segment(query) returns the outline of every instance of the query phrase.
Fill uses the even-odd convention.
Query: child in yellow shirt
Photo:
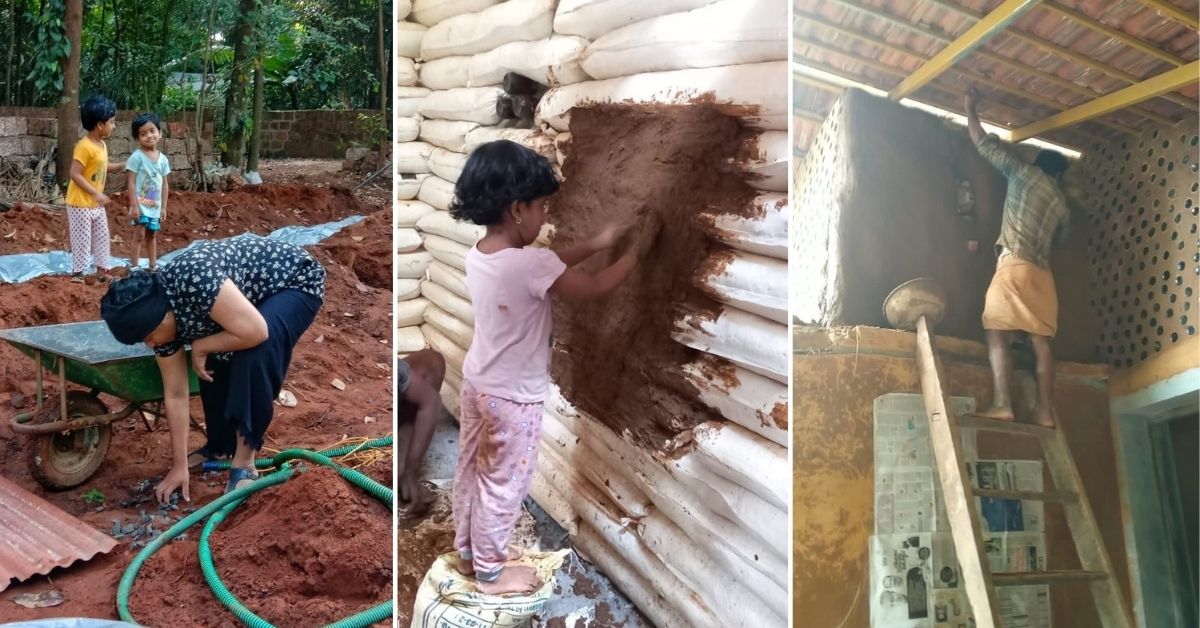
[[[75,145],[66,198],[71,245],[73,281],[82,282],[82,273],[88,268],[89,257],[93,258],[99,280],[106,281],[112,269],[109,229],[105,207],[112,201],[104,192],[106,174],[124,169],[124,163],[109,163],[105,141],[115,130],[116,105],[105,96],[92,96],[81,105],[81,124],[88,134]]]

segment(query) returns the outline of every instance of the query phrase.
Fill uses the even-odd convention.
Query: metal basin
[[[897,329],[914,330],[920,317],[925,316],[932,327],[941,321],[945,312],[947,299],[945,289],[937,282],[930,278],[917,278],[904,283],[893,290],[884,301],[883,308],[884,315],[890,324]]]

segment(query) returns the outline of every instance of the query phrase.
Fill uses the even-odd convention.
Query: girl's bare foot
[[[530,593],[537,590],[543,584],[537,576],[533,567],[525,565],[506,565],[496,580],[489,582],[478,582],[477,586],[482,593],[489,595],[500,595],[520,593]]]
[[[1034,408],[1034,422],[1038,425],[1049,428],[1054,428],[1056,424],[1054,413],[1052,409],[1045,409],[1039,406]]]
[[[464,559],[460,557],[456,569],[462,575],[470,577],[475,576],[475,571],[471,560]],[[516,546],[508,545],[506,555],[506,561],[515,561],[520,559],[523,555],[522,549]]]
[[[1008,405],[1002,406],[993,406],[981,411],[975,413],[975,415],[984,418],[1006,421],[1014,421],[1014,413],[1012,407]]]

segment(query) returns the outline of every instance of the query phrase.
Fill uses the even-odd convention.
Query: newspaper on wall
[[[878,397],[874,402],[875,494],[875,534],[870,538],[871,574],[871,624],[873,628],[974,628],[936,473],[922,396],[918,394],[895,393]],[[977,499],[989,568],[994,572],[1021,572],[1046,570],[1043,502],[986,497]],[[962,448],[972,486],[1013,491],[1043,491],[1042,462],[1034,460],[978,460],[973,429],[964,432]],[[1007,627],[1051,628],[1048,586],[998,587],[1000,621]],[[973,398],[950,398],[952,410],[960,415],[975,411]]]

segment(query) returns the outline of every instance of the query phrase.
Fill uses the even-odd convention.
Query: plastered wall
[[[870,626],[868,539],[874,527],[873,399],[891,392],[920,393],[915,357],[915,334],[867,327],[844,327],[828,329],[799,329],[795,332],[793,394],[793,533],[794,537],[793,612],[808,626]],[[1062,363],[1055,402],[1105,542],[1126,595],[1129,589],[1106,386],[1103,368]],[[952,396],[973,396],[980,405],[990,400],[990,374],[983,345],[946,338],[939,345]],[[1084,586],[1052,587],[1054,625],[1084,628],[1099,626],[1089,590]],[[1078,569],[1078,561],[1060,509],[1046,506],[1048,569]],[[979,435],[979,458],[1040,459],[1040,449],[1034,441],[997,435]],[[1028,403],[1034,387],[1029,375],[1021,375],[1017,403]]]

